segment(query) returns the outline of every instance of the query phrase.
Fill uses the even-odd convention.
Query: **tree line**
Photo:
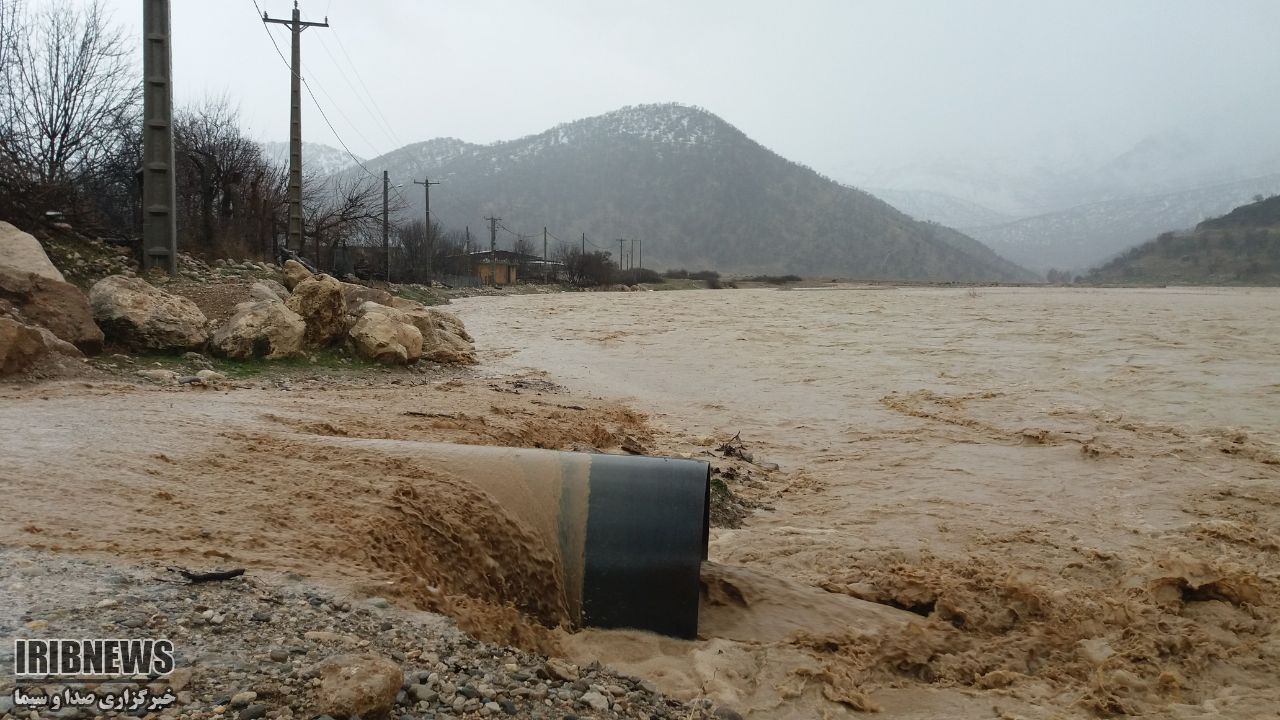
[[[100,0],[77,5],[52,3],[29,6],[22,0],[0,1],[0,216],[22,226],[34,224],[53,211],[88,234],[136,243],[141,230],[142,88],[139,40],[114,23]],[[287,170],[268,157],[261,144],[246,136],[234,104],[224,95],[174,109],[176,209],[180,250],[201,257],[271,258],[287,229]],[[322,269],[331,269],[354,249],[381,245],[382,189],[380,180],[371,176],[350,179],[309,176],[303,181],[304,247],[287,248],[304,255]],[[402,209],[398,198],[389,205],[392,213]]]
[[[129,244],[139,252],[141,235],[142,85],[140,40],[114,23],[102,2],[28,4],[23,0],[0,0],[0,218],[30,228],[52,211],[86,234]],[[272,260],[293,252],[324,272],[383,278],[389,267],[392,281],[421,282],[441,272],[471,272],[467,251],[487,249],[488,242],[468,243],[465,233],[420,220],[402,220],[405,204],[399,192],[389,197],[391,263],[383,252],[383,189],[381,179],[370,172],[303,177],[303,246],[282,248],[287,236],[287,169],[268,155],[261,144],[246,135],[234,102],[223,94],[174,109],[176,205],[179,250],[207,260],[224,257]],[[632,280],[609,253],[566,244],[555,249],[556,280],[581,285],[601,285]],[[514,244],[515,252],[534,257],[531,242],[521,237]],[[542,273],[525,271],[523,277],[535,279]]]

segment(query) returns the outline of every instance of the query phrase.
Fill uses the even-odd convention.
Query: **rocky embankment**
[[[392,292],[313,273],[292,259],[280,267],[267,263],[220,263],[217,269],[183,255],[178,278],[138,276],[128,269],[93,280],[87,266],[73,265],[88,294],[65,278],[36,238],[6,223],[0,223],[0,375],[53,375],[104,349],[126,353],[179,355],[196,352],[233,360],[298,358],[317,351],[333,350],[385,365],[409,365],[420,361],[464,365],[476,363],[473,341],[457,316]],[[121,269],[109,264],[108,272]]]

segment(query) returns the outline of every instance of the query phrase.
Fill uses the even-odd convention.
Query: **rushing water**
[[[966,626],[992,654],[963,662],[1024,669],[1026,646],[1053,658],[1072,658],[1077,637],[1071,633],[1097,607],[1132,601],[1125,588],[1150,583],[1153,561],[1175,551],[1209,568],[1230,560],[1259,578],[1277,575],[1269,522],[1280,501],[1280,291],[1269,289],[840,288],[824,289],[557,294],[463,299],[457,307],[487,360],[505,370],[542,369],[573,390],[622,398],[683,437],[741,435],[760,460],[781,463],[791,482],[742,528],[713,534],[711,558],[812,587],[845,588],[857,597],[913,588],[971,610],[1001,601],[1003,577],[1015,577],[1039,603],[1057,603],[1056,625],[1016,640],[1016,633]],[[1112,693],[1066,663],[1034,671],[1053,686],[1108,699]],[[940,708],[919,705],[926,694],[883,691],[879,701],[902,716],[928,716]],[[683,673],[691,692],[714,692],[714,673],[689,660]],[[1242,691],[1238,717],[1280,699]],[[1234,680],[1215,679],[1186,691],[1186,697],[1209,696]],[[1169,700],[1154,689],[1134,707],[1157,708]],[[1184,674],[1200,660],[1187,657],[1168,666]],[[741,701],[761,708],[773,701],[761,695]],[[632,669],[660,672],[638,660]],[[1126,637],[1146,637],[1136,625]],[[817,710],[796,707],[796,718]]]

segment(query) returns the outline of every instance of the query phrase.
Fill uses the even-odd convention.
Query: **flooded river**
[[[1256,289],[945,289],[836,286],[829,289],[557,294],[465,299],[455,305],[489,361],[505,371],[539,368],[575,391],[622,398],[677,435],[725,439],[739,432],[760,463],[779,463],[789,480],[740,528],[715,531],[711,560],[804,587],[911,611],[922,619],[911,631],[844,639],[827,628],[780,638],[711,638],[722,661],[708,660],[705,647],[655,647],[611,659],[667,678],[670,686],[726,697],[757,717],[804,717],[876,706],[890,717],[991,716],[993,704],[1014,716],[1114,713],[1251,717],[1278,704],[1280,510],[1280,291]]]

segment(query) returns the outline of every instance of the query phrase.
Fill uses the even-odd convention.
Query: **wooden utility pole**
[[[546,284],[548,279],[547,254],[547,242],[548,232],[546,226],[544,226],[544,245],[542,257],[543,271],[543,283]]]
[[[382,225],[382,236],[385,259],[385,280],[389,284],[391,280],[391,258],[389,240],[389,219],[388,215],[389,201],[389,182],[388,171],[383,170],[383,202]]]
[[[627,240],[620,238],[618,239],[619,245],[618,265],[620,274],[621,275],[625,268],[623,256],[624,256],[624,247]]]
[[[643,256],[642,239],[637,241],[639,248],[639,261],[638,259],[640,275],[642,274],[643,268]]]
[[[489,217],[488,220],[490,224],[491,235],[490,256],[491,278],[494,285],[497,286],[496,263],[496,236],[497,224],[502,219],[495,217]]]
[[[300,34],[310,27],[328,27],[327,18],[322,23],[301,21],[297,1],[295,0],[291,20],[271,19],[264,10],[263,22],[286,25],[290,28],[292,40],[291,47],[290,144],[288,189],[289,209],[289,221],[287,246],[303,251],[302,180],[301,98],[300,91],[301,76],[300,49]],[[320,259],[316,257],[317,266]]]
[[[162,266],[172,275],[177,271],[175,175],[172,118],[172,94],[170,0],[145,0],[143,11],[144,39],[143,56],[144,72],[144,105],[142,182],[143,206],[143,245],[142,260],[144,269]]]
[[[424,177],[423,181],[413,180],[414,184],[424,185],[424,213],[426,238],[428,246],[427,259],[429,277],[434,276],[433,258],[434,250],[434,240],[431,233],[430,206],[430,186],[441,184],[438,182],[431,182],[428,177]]]

